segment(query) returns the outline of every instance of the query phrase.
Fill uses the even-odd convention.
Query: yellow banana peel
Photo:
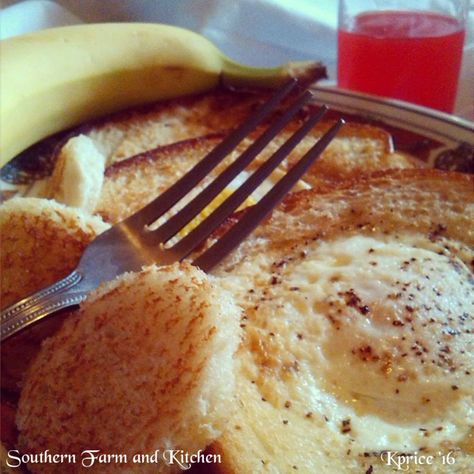
[[[286,65],[273,68],[257,68],[245,66],[232,61],[202,35],[184,29],[167,25],[138,23],[80,25],[49,29],[0,41],[0,165],[4,165],[10,159],[34,143],[52,134],[91,119],[132,106],[209,90],[221,83],[228,86],[275,87],[296,74],[301,75],[321,65],[311,62]]]

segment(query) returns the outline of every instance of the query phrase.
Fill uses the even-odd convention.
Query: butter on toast
[[[83,472],[81,458],[85,450],[96,449],[102,454],[122,454],[122,460],[108,463],[95,462],[91,472],[126,472],[149,473],[177,472],[188,463],[184,457],[180,465],[179,449],[191,456],[203,449],[221,433],[231,412],[234,389],[235,365],[234,353],[239,342],[239,311],[230,294],[221,287],[219,282],[188,263],[159,267],[153,265],[137,273],[127,273],[93,291],[75,314],[68,319],[59,331],[46,341],[28,372],[19,403],[17,421],[20,432],[19,447],[24,453],[68,453],[77,456],[76,463],[62,464],[60,472]],[[55,464],[30,464],[33,473],[58,472]],[[155,457],[156,461],[144,460],[146,455]]]
[[[80,209],[91,214],[97,205],[102,189],[106,157],[99,153],[92,140],[86,136],[80,135],[71,138],[61,149],[58,155],[53,172],[48,184],[48,197],[68,206]]]
[[[446,473],[441,455],[453,454],[457,474],[471,472],[473,459],[472,403],[474,388],[471,371],[474,364],[473,318],[474,230],[474,177],[431,170],[404,170],[386,172],[315,190],[293,193],[238,249],[214,270],[245,311],[241,321],[244,335],[238,355],[241,363],[237,389],[238,409],[221,438],[214,444],[213,451],[223,455],[223,464],[217,467],[224,473],[302,472],[306,473],[393,472],[395,461],[389,462],[386,453],[433,455],[429,473]],[[234,217],[210,240],[209,244],[233,223]],[[409,473],[419,467],[412,463]]]
[[[222,132],[182,141],[157,148],[113,164],[106,169],[102,193],[95,211],[111,223],[117,222],[137,211],[175,182],[219,143],[226,135]],[[377,127],[352,123],[347,123],[319,159],[302,179],[296,189],[304,189],[321,184],[387,168],[410,168],[422,166],[417,160],[393,151],[390,136],[387,132]],[[324,132],[331,123],[323,123],[312,131],[295,149],[266,183],[267,188],[274,182],[306,152]],[[248,173],[268,158],[298,126],[301,121],[297,120],[291,124],[271,142],[248,168]],[[221,165],[217,167],[201,185],[202,187],[217,174],[258,136],[259,130],[252,137],[245,140]]]

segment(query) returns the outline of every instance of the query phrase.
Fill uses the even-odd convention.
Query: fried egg
[[[251,397],[261,397],[261,419],[246,418],[254,437],[264,423],[268,423],[265,439],[266,451],[272,454],[265,462],[279,466],[292,463],[305,473],[321,466],[314,451],[323,452],[334,459],[324,472],[339,472],[335,466],[336,459],[346,469],[365,456],[375,456],[380,463],[381,452],[412,453],[428,451],[439,454],[472,443],[474,420],[473,385],[474,351],[473,332],[474,298],[472,272],[459,256],[463,253],[474,257],[472,250],[449,241],[433,242],[418,235],[405,235],[401,241],[387,234],[340,236],[330,240],[305,242],[300,247],[291,247],[286,257],[276,260],[270,242],[267,250],[243,259],[228,272],[219,272],[245,311],[243,325],[246,337],[241,356],[245,360],[243,374],[251,386],[240,390],[256,391]],[[278,461],[280,447],[287,457]]]

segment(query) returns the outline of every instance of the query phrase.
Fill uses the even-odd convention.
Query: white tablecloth
[[[0,11],[0,37],[4,38],[15,35],[48,27],[89,22],[120,21],[142,21],[167,23],[189,28],[206,36],[232,58],[243,63],[264,66],[272,66],[292,60],[318,59],[328,67],[329,83],[335,84],[337,48],[336,30],[337,22],[337,0],[120,0],[29,0],[25,1],[3,0],[8,6]],[[471,12],[468,20],[467,35],[455,114],[474,121],[474,6],[471,0]]]

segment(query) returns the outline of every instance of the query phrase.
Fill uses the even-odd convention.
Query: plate
[[[313,87],[315,103],[328,105],[331,109],[329,116],[343,116],[352,121],[377,125],[382,127],[391,133],[394,149],[411,154],[425,161],[428,165],[438,168],[474,173],[474,123],[452,116],[421,107],[397,101],[326,87]],[[49,174],[52,168],[51,157],[56,146],[61,143],[71,132],[63,132],[41,142],[27,150],[1,169],[2,189],[9,190],[4,195],[5,199],[16,193],[23,193],[36,181]],[[5,410],[7,417],[11,417],[11,423],[13,427],[14,404]]]
[[[325,104],[350,119],[359,122],[377,125],[384,128],[392,134],[394,148],[400,151],[409,153],[423,160],[430,166],[441,169],[474,173],[474,122],[428,108],[397,100],[384,98],[331,87],[320,87],[316,86],[312,88],[317,103]]]

